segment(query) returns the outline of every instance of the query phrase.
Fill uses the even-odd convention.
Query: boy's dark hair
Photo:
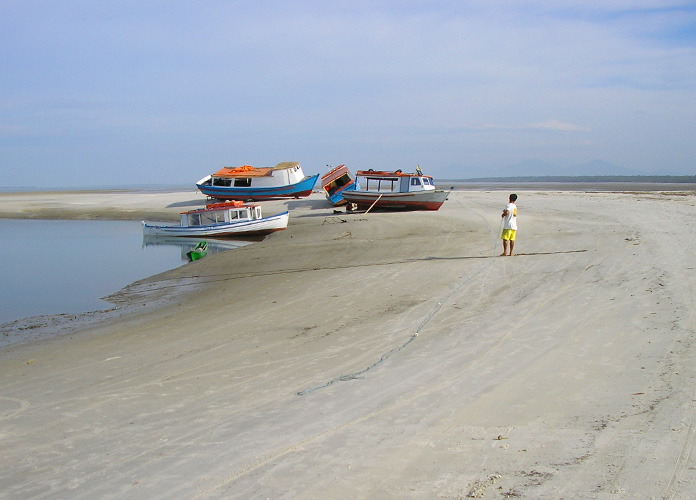
[[[512,202],[515,202],[517,199],[517,195],[515,194],[511,194],[510,197],[509,197]]]

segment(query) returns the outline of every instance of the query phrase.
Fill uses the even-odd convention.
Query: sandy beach
[[[439,212],[336,214],[319,193],[306,199],[263,203],[265,214],[291,209],[289,228],[253,245],[208,257],[134,284],[111,297],[121,313],[67,326],[0,350],[0,499],[421,499],[504,498],[575,499],[696,498],[696,349],[695,192],[573,192],[518,190],[519,226],[515,257],[502,257],[498,231],[507,191],[454,191]],[[203,201],[194,191],[165,193],[10,193],[0,195],[1,217],[175,219],[179,211]]]

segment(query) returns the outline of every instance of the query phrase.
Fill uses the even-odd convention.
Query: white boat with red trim
[[[281,230],[286,229],[290,214],[287,212],[263,218],[260,206],[255,204],[245,204],[239,200],[230,202],[210,204],[203,208],[181,212],[179,226],[149,224],[143,221],[143,235],[148,236],[223,237],[251,235],[262,235]]]

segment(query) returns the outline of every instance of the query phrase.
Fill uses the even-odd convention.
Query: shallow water
[[[110,308],[111,304],[100,299],[140,279],[186,264],[188,259],[185,253],[199,241],[143,240],[141,223],[136,221],[12,220],[0,220],[0,274],[2,281],[0,292],[0,324],[35,315],[68,313],[73,314]],[[209,254],[242,245],[247,242],[231,242],[221,247],[209,241]]]

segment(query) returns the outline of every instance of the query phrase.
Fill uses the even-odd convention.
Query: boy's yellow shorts
[[[515,238],[516,230],[508,229],[504,229],[502,233],[502,240],[516,241],[515,240]]]

